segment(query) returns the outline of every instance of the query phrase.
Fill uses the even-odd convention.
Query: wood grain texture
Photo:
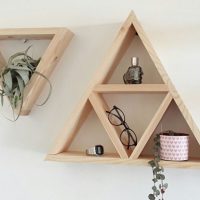
[[[93,91],[97,92],[98,93],[164,93],[168,92],[168,87],[164,84],[129,84],[100,84],[96,86]]]
[[[31,39],[38,40],[51,39],[59,32],[63,30],[68,30],[66,31],[70,32],[68,29],[64,28],[18,28],[14,29],[1,29],[0,32],[0,40],[9,40],[26,39]]]
[[[121,164],[128,165],[149,166],[148,163],[153,158],[149,157],[144,157],[136,159],[123,159],[119,158],[116,154],[106,154],[103,156],[88,156],[81,152],[63,152],[63,153],[47,155],[45,159],[45,160],[49,161],[64,162],[71,162],[84,163],[103,164]],[[191,169],[196,168],[200,168],[200,159],[191,158],[187,161],[178,162],[172,161],[162,161],[161,159],[160,163],[163,167],[168,168],[189,168]]]
[[[79,162],[83,163],[87,162],[94,163],[115,163],[120,162],[119,155],[118,155],[111,153],[104,154],[103,156],[89,156],[82,152],[73,152],[69,151],[71,152],[65,152],[53,155],[47,155],[46,160],[52,161],[65,162]]]
[[[1,52],[0,53],[0,69],[4,69],[2,68],[6,66],[6,61],[3,56]]]
[[[46,50],[41,58],[41,60],[36,69],[36,70],[44,75],[49,78],[51,74],[55,68],[57,64],[64,52],[69,43],[72,38],[73,34],[67,30],[65,29],[60,29],[53,38],[50,43]],[[40,76],[39,76],[35,74],[31,77],[31,79],[28,85],[26,86],[24,96],[24,101],[21,113],[21,115],[25,115],[29,114],[33,106],[34,106],[46,83],[46,80]]]
[[[114,146],[119,154],[121,158],[128,158],[128,155],[122,143],[121,142],[117,132],[114,126],[109,122],[106,112],[106,110],[109,110],[108,106],[106,104],[100,96],[100,95],[96,93],[92,93],[89,98],[90,101],[98,117],[107,133]]]

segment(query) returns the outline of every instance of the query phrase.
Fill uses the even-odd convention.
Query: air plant
[[[23,101],[24,90],[26,86],[29,82],[33,74],[39,75],[47,81],[50,87],[49,93],[47,97],[43,103],[39,105],[41,105],[45,104],[49,98],[51,93],[52,87],[50,82],[47,77],[40,73],[36,71],[36,67],[37,67],[40,61],[40,57],[39,59],[34,59],[30,56],[27,53],[31,46],[30,46],[23,52],[19,52],[11,56],[8,60],[8,61],[7,65],[2,68],[0,72],[0,82],[1,86],[0,93],[1,104],[3,107],[4,103],[4,98],[7,97],[10,103],[13,113],[13,120],[10,121],[16,121],[18,118],[22,109]],[[17,117],[16,118],[14,114],[16,112]]]
[[[151,166],[153,174],[153,177],[152,181],[153,181],[152,193],[148,195],[148,198],[151,200],[164,200],[164,194],[167,188],[168,188],[168,184],[166,183],[164,183],[165,177],[164,173],[164,169],[161,165],[160,167],[160,148],[161,150],[160,141],[160,136],[158,133],[154,139],[154,159],[150,161],[149,160],[149,165]]]

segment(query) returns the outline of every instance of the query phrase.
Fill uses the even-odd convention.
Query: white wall
[[[29,117],[22,117],[15,123],[8,122],[2,116],[0,122],[0,190],[1,198],[7,200],[61,200],[68,199],[72,200],[87,199],[104,200],[117,199],[136,199],[140,200],[147,199],[147,195],[151,190],[151,171],[149,167],[143,167],[116,165],[104,165],[57,163],[43,161],[45,155],[62,127],[89,83],[91,77],[100,64],[115,34],[119,27],[118,23],[123,21],[129,13],[130,9],[134,9],[142,23],[174,83],[183,97],[190,110],[194,115],[196,121],[200,123],[198,102],[200,98],[196,93],[200,87],[198,79],[200,28],[199,1],[170,1],[146,0],[124,1],[88,1],[70,1],[64,0],[50,1],[30,1],[20,0],[15,2],[9,0],[0,2],[0,27],[13,27],[68,26],[76,35],[59,64],[51,79],[54,89],[51,98],[47,104],[41,108],[35,107]],[[166,169],[167,181],[170,186],[166,195],[166,199],[180,199],[185,200],[197,198],[199,194],[199,170],[183,169]],[[11,44],[1,44],[0,49],[8,55],[12,50]],[[187,76],[188,69],[194,69],[189,75],[193,77],[192,81]],[[13,48],[18,49],[18,43],[14,43]],[[40,50],[46,45],[44,41]]]

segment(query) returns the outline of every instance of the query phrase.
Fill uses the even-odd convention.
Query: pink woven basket
[[[179,161],[183,161],[188,160],[189,148],[189,135],[184,133],[166,133],[168,132],[160,134],[160,146],[161,144],[160,158],[163,160]]]

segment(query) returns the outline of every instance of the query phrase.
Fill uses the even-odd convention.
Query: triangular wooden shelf
[[[141,158],[139,156],[161,120],[173,98],[176,103],[185,120],[189,126],[197,141],[200,145],[200,133],[191,116],[170,80],[152,46],[138,20],[133,12],[131,12],[119,31],[100,69],[92,80],[88,89],[65,126],[58,138],[52,150],[47,156],[47,160],[58,161],[82,162],[113,163],[124,163],[143,164],[147,164],[151,158]],[[131,93],[135,94],[136,93],[163,93],[165,96],[162,102],[148,125],[134,150],[131,152],[127,152],[121,142],[116,128],[109,123],[105,110],[110,110],[106,102],[102,97],[102,93]],[[158,72],[163,80],[163,84],[140,84],[136,85],[114,84],[107,84],[116,67],[119,63],[122,57],[128,48],[135,35],[139,37],[150,56]],[[110,154],[99,157],[86,156],[84,152],[70,152],[69,148],[76,134],[93,108],[107,133],[110,139],[117,151],[118,155],[114,155]],[[163,166],[182,167],[200,167],[200,159],[198,160],[190,160],[186,162],[178,162],[162,161]]]
[[[47,77],[49,77],[56,66],[61,57],[73,36],[72,32],[66,28],[18,28],[16,29],[0,29],[0,40],[20,40],[24,39],[33,40],[50,40],[49,44],[43,55],[41,56],[41,60],[37,67],[37,71],[41,73]],[[25,90],[23,106],[20,115],[28,115],[30,112],[46,83],[44,79],[39,76],[33,75],[29,83],[26,87]],[[0,51],[0,67],[6,66],[6,62]]]

